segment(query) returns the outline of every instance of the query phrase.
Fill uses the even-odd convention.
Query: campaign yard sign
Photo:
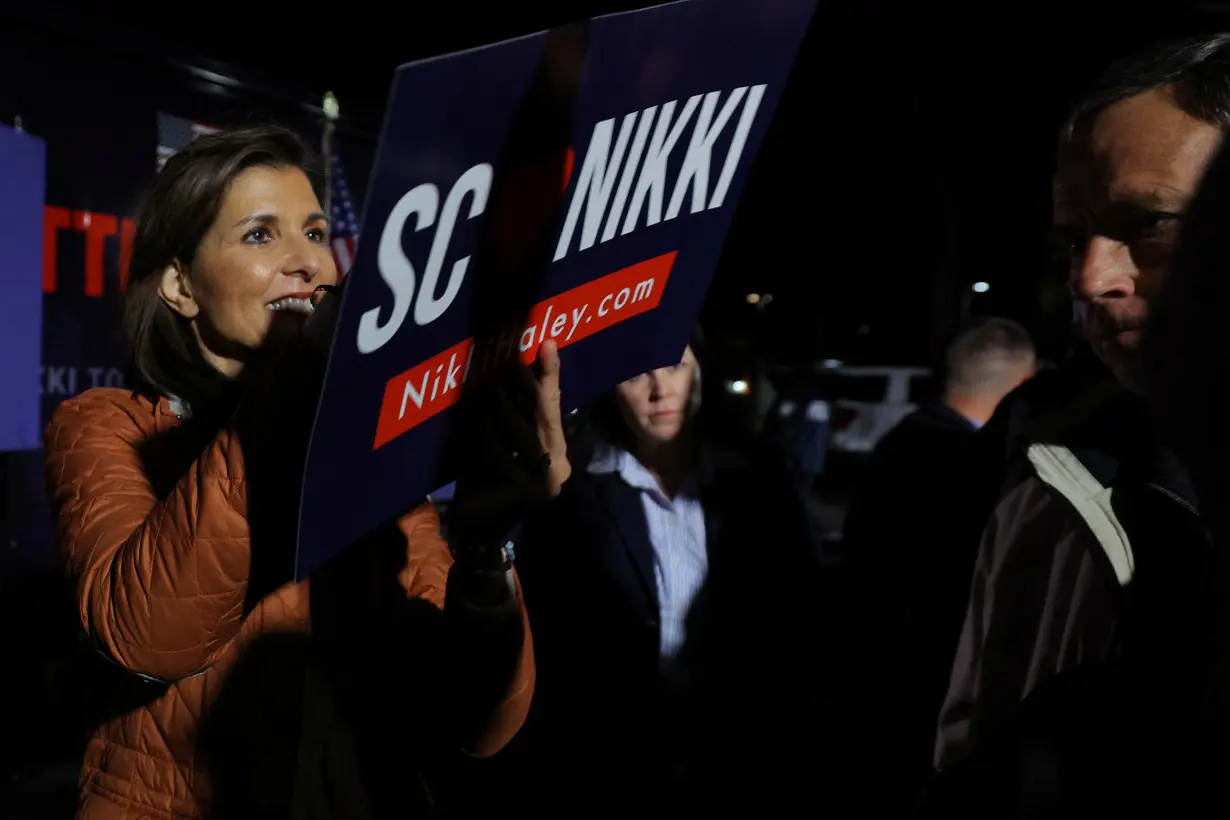
[[[573,409],[628,377],[678,361],[706,293],[740,194],[779,99],[816,0],[688,0],[645,10],[602,17],[495,45],[402,66],[396,73],[363,217],[363,237],[346,288],[308,456],[301,504],[297,577],[305,577],[356,538],[421,501],[428,491],[453,479],[444,454],[454,408],[468,378],[502,355],[533,362],[543,341],[553,338],[561,348],[563,409]]]
[[[43,212],[46,187],[46,147],[44,141],[19,130],[0,125],[0,350],[0,452],[35,449],[40,446],[40,391],[42,324]]]

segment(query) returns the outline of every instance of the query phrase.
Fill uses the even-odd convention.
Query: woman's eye
[[[257,227],[247,232],[244,236],[244,241],[260,244],[268,241],[271,237],[270,231],[266,228],[262,227]]]
[[[308,229],[307,236],[314,242],[323,244],[327,241],[326,233],[323,229],[317,228]]]

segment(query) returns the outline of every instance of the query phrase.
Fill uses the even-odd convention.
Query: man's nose
[[[1133,296],[1136,290],[1139,272],[1132,258],[1130,248],[1123,243],[1101,236],[1094,236],[1089,242],[1078,266],[1074,267],[1072,284],[1075,298],[1086,301]]]

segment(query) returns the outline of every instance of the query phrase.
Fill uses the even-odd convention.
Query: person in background
[[[131,389],[94,388],[58,406],[46,432],[47,467],[59,560],[74,588],[81,628],[119,677],[109,712],[88,743],[80,780],[81,818],[314,817],[409,817],[430,807],[425,774],[452,751],[491,756],[515,734],[527,713],[535,679],[532,647],[518,585],[498,544],[445,543],[432,507],[407,497],[407,513],[359,540],[306,582],[293,582],[299,486],[338,304],[318,164],[300,138],[282,128],[261,126],[202,137],[167,162],[144,199],[133,246],[123,329],[131,350]],[[570,471],[558,408],[558,353],[550,346],[543,351],[536,443],[551,461],[506,462],[524,439],[491,454],[488,472],[542,484],[543,497],[557,492]],[[514,518],[531,505],[508,507]],[[505,486],[509,499],[529,498]]]
[[[517,560],[530,606],[539,663],[539,688],[525,734],[526,770],[539,776],[536,809],[565,809],[579,816],[633,812],[663,813],[735,806],[792,806],[814,786],[822,737],[814,724],[823,654],[816,625],[822,600],[817,558],[809,547],[804,519],[788,478],[773,459],[731,443],[708,396],[702,405],[702,343],[696,336],[677,364],[629,379],[582,412],[587,417],[571,450],[581,465],[545,514],[524,532]]]
[[[832,406],[829,398],[804,376],[795,380],[783,393],[766,418],[763,435],[767,445],[776,450],[794,481],[796,491],[807,514],[810,536],[817,549],[823,554],[830,552],[829,545],[831,534],[818,512],[814,509],[816,481],[825,472],[832,427]]]
[[[1140,346],[1153,300],[1163,286],[1187,207],[1230,122],[1230,34],[1160,44],[1112,65],[1077,104],[1061,132],[1053,192],[1055,229],[1069,248],[1071,288],[1088,342],[1103,364],[1105,376],[1055,390],[1051,379],[1007,402],[1004,418],[1017,417],[1007,451],[1015,456],[983,534],[971,585],[968,608],[938,729],[935,762],[941,771],[952,769],[1002,731],[1020,703],[1054,679],[1149,645],[1157,670],[1182,667],[1195,631],[1183,626],[1184,607],[1137,607],[1164,586],[1168,561],[1202,550],[1203,537],[1194,515],[1194,493],[1185,467],[1148,416],[1144,398],[1149,395]]]
[[[766,421],[766,437],[781,451],[791,475],[795,478],[800,495],[807,497],[812,492],[817,478],[824,474],[831,426],[831,404],[815,387],[809,387],[805,378],[801,378],[788,388],[775,404]]]
[[[976,431],[990,418],[1003,398],[1035,374],[1036,356],[1030,333],[1016,321],[990,317],[963,330],[946,350],[942,395],[909,415],[880,442],[848,509],[843,536],[843,558],[851,595],[850,606],[863,628],[858,634],[852,683],[878,730],[869,732],[864,724],[855,734],[874,741],[864,752],[874,763],[879,784],[875,799],[892,801],[894,810],[904,809],[919,794],[929,774],[935,722],[943,699],[964,613],[974,556],[951,509],[965,503],[977,471],[972,452]]]

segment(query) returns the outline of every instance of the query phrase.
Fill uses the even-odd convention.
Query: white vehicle
[[[919,401],[927,398],[932,385],[932,373],[928,368],[908,367],[838,366],[820,369],[816,375],[817,383],[827,396],[832,396],[832,428],[830,451],[854,454],[869,454],[883,437],[903,419],[917,408]]]

